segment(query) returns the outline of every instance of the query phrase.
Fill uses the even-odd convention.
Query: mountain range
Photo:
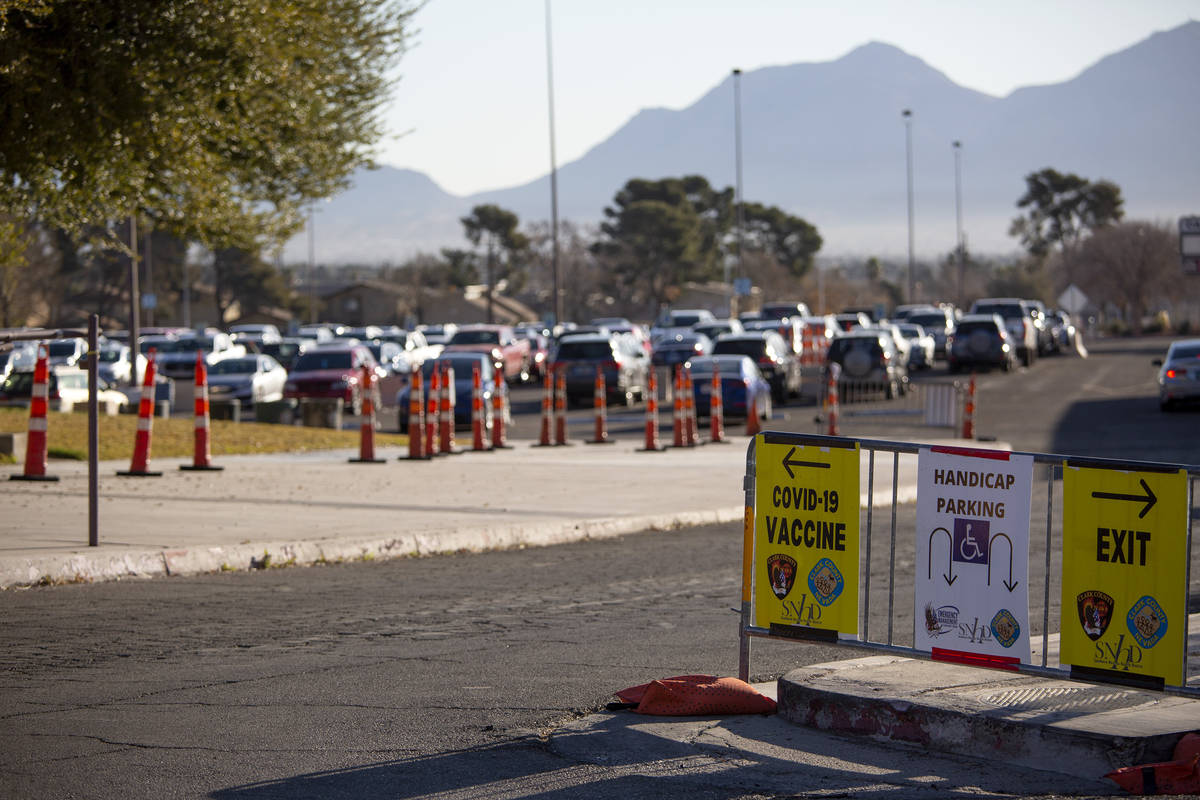
[[[826,240],[821,256],[903,255],[907,247],[906,132],[901,110],[911,108],[915,246],[919,258],[937,258],[955,247],[955,166],[952,142],[960,141],[963,226],[972,252],[1003,253],[1017,249],[1006,230],[1025,187],[1024,176],[1045,167],[1115,182],[1122,190],[1127,218],[1173,221],[1177,216],[1200,212],[1200,154],[1196,147],[1200,118],[1200,22],[1188,22],[1105,57],[1069,81],[1018,89],[1002,99],[962,87],[918,58],[888,44],[868,43],[835,60],[755,69],[740,76],[744,199],[779,207],[814,224]],[[524,223],[550,219],[549,174],[522,185],[465,196],[450,195],[422,172],[385,166],[355,173],[350,189],[321,205],[313,221],[318,260],[325,264],[401,262],[417,253],[467,245],[459,219],[480,203],[494,203],[515,212]],[[586,225],[599,222],[604,208],[628,179],[702,174],[718,188],[735,183],[733,76],[729,76],[686,109],[643,109],[610,137],[558,170],[559,218]],[[307,233],[288,242],[283,258],[294,263],[308,260]]]

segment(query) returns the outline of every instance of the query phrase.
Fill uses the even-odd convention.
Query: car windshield
[[[715,361],[707,359],[705,360],[695,360],[690,363],[690,368],[693,376],[705,375],[706,376],[711,376],[713,369],[713,365],[716,364],[718,371],[721,375],[735,375],[740,376],[742,373],[742,361],[737,359],[723,359]]]
[[[996,303],[992,304],[978,304],[973,308],[971,313],[984,314],[997,314],[1006,319],[1021,318],[1025,316],[1024,312],[1021,305],[1013,303]]]
[[[172,341],[168,340],[160,342],[157,347],[159,353],[195,353],[200,350],[209,351],[213,349],[213,338],[184,338]]]
[[[209,373],[215,375],[247,374],[256,372],[257,368],[257,359],[253,358],[236,358],[234,359],[226,359],[218,362],[209,367]]]
[[[944,328],[946,324],[946,317],[942,314],[913,314],[906,317],[907,322],[927,328]]]
[[[735,354],[756,357],[762,355],[765,347],[765,340],[757,339],[731,339],[717,342],[713,348],[713,354]]]
[[[123,352],[121,348],[106,348],[98,351],[99,363],[113,363],[122,360]]]
[[[898,326],[899,331],[905,336],[909,338],[918,338],[924,335],[924,330],[920,327],[916,325],[905,324]]]
[[[561,343],[556,357],[560,360],[613,360],[612,346],[609,341],[572,341],[568,340]]]
[[[700,313],[689,313],[673,312],[667,318],[668,326],[673,327],[689,327],[705,319]]]
[[[1188,345],[1186,346],[1176,346],[1171,349],[1170,359],[1176,359],[1195,358],[1200,357],[1200,345]]]
[[[460,330],[451,337],[448,344],[453,345],[498,344],[500,340],[499,332],[488,330]]]
[[[312,352],[301,355],[294,366],[293,372],[340,369],[348,369],[352,367],[352,356],[350,351],[329,351],[327,352]]]
[[[996,334],[998,330],[994,323],[990,323],[986,321],[968,321],[959,323],[956,331],[957,336],[965,336],[978,331],[984,331],[992,334]]]
[[[33,376],[33,372],[17,372],[9,375],[0,388],[0,392],[10,397],[30,397],[32,392]]]
[[[78,346],[75,341],[66,341],[64,342],[51,342],[48,346],[48,356],[53,357],[72,356],[76,354]]]
[[[491,378],[491,368],[485,359],[477,358],[439,358],[435,360],[426,360],[422,365],[422,374],[425,379],[430,378],[435,367],[440,371],[448,366],[454,370],[456,382],[473,379],[473,372],[476,365],[480,366],[481,380],[486,381]]]

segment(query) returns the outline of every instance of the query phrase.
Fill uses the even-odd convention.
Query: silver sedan
[[[1157,378],[1159,389],[1160,408],[1166,412],[1179,405],[1200,400],[1200,338],[1174,341],[1169,347],[1164,359],[1155,359],[1153,363],[1160,367]]]

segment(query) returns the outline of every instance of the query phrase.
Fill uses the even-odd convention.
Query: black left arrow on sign
[[[782,463],[790,478],[795,478],[795,474],[791,467],[800,467],[821,468],[828,469],[832,467],[830,463],[791,460],[791,456],[795,453],[796,447],[792,446],[784,457]]]
[[[1157,498],[1144,479],[1140,479],[1140,484],[1145,493],[1144,495],[1103,492],[1092,492],[1092,497],[1099,499],[1107,499],[1134,502],[1144,502],[1144,506],[1138,515],[1139,519],[1144,518],[1156,503]]]

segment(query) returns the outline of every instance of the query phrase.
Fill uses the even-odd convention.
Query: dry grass
[[[210,429],[210,444],[213,456],[277,452],[302,452],[359,447],[359,432],[319,428],[213,420]],[[87,459],[87,414],[51,412],[48,421],[48,447],[52,457]],[[155,419],[153,423],[151,457],[192,457],[194,450],[193,419],[189,416],[185,418]],[[99,421],[99,459],[104,460],[131,459],[136,431],[137,416],[124,414],[114,417],[100,416]],[[26,432],[28,427],[28,410],[0,408],[0,432]],[[375,446],[407,446],[407,436],[376,433]]]

